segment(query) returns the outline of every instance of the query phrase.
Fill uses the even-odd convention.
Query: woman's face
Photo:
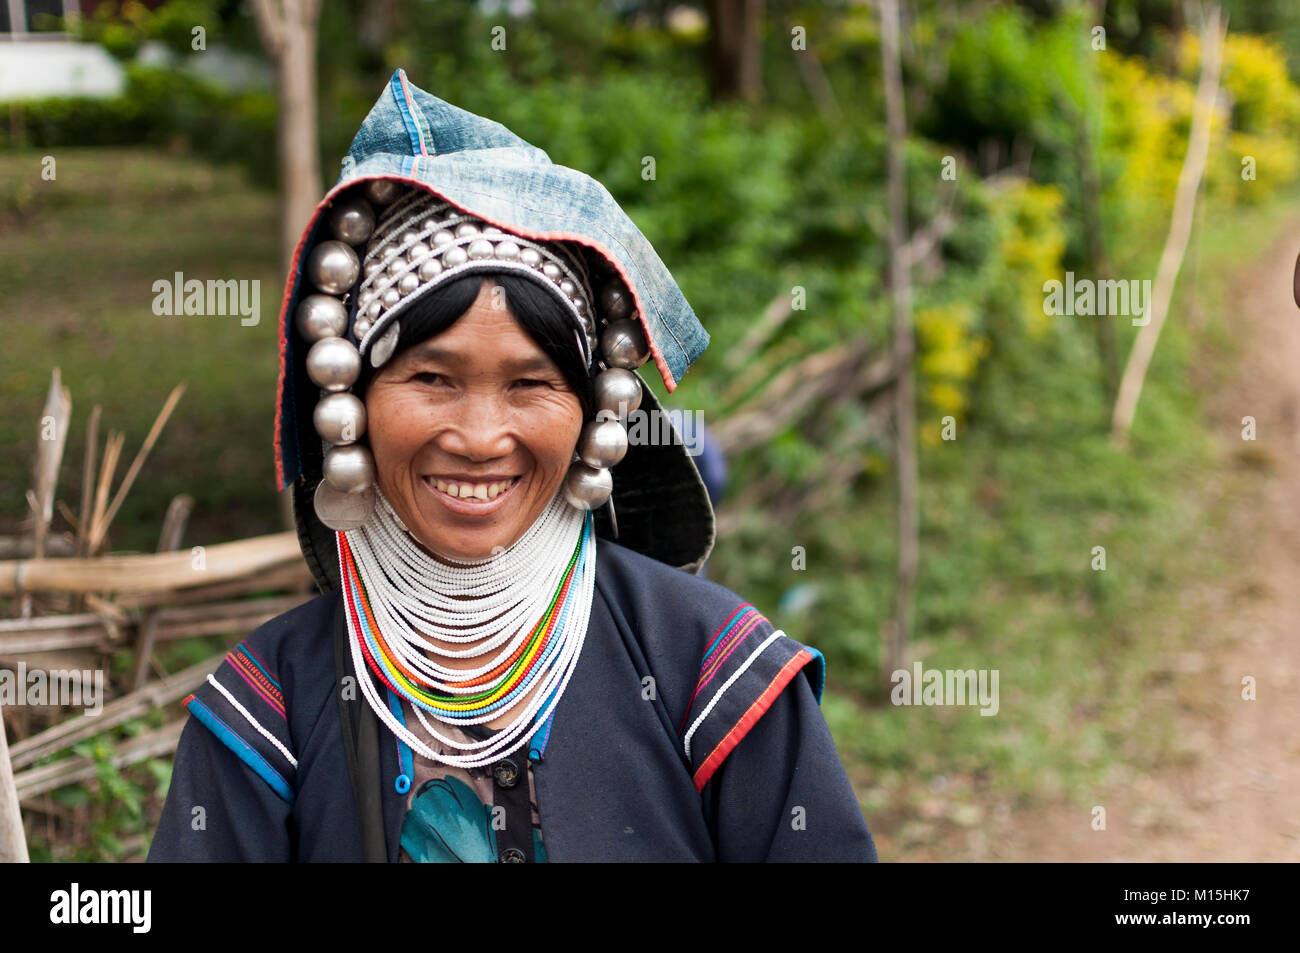
[[[396,355],[371,382],[366,397],[369,443],[375,459],[379,486],[415,539],[431,552],[465,561],[485,558],[517,541],[551,501],[568,471],[582,423],[581,404],[557,366],[516,322],[491,280],[485,280],[472,307],[449,329]]]

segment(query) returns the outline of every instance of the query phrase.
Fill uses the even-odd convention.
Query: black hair
[[[510,271],[487,271],[467,274],[417,299],[401,313],[399,335],[394,355],[447,330],[467,312],[479,295],[483,280],[487,278],[503,289],[508,308],[519,325],[555,363],[580,402],[586,420],[594,414],[594,390],[575,336],[576,321],[555,295],[531,279]],[[362,400],[376,373],[366,360],[355,391]]]

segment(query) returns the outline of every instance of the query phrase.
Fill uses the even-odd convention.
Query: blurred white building
[[[80,0],[0,0],[0,102],[53,96],[114,96],[125,87],[125,74],[120,64],[101,46],[78,42],[67,34],[38,28],[48,22],[47,17],[78,16],[82,12]]]

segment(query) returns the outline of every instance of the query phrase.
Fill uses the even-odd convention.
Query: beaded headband
[[[314,508],[322,523],[336,531],[354,530],[367,522],[376,502],[376,474],[372,452],[359,442],[366,430],[366,405],[350,391],[359,378],[363,358],[377,369],[391,359],[400,336],[400,318],[411,302],[439,286],[471,272],[508,270],[529,276],[557,295],[574,319],[575,342],[594,381],[596,418],[585,423],[563,489],[567,502],[583,511],[609,504],[613,486],[610,470],[627,452],[627,435],[619,418],[641,405],[641,381],[633,371],[649,358],[649,348],[631,304],[633,299],[615,274],[602,286],[597,309],[583,259],[557,243],[537,242],[498,228],[424,191],[379,178],[333,202],[327,219],[331,237],[317,243],[306,258],[305,277],[319,292],[303,297],[294,315],[298,335],[312,344],[306,358],[307,375],[324,392],[312,415],[315,427],[324,442],[323,478],[315,490]],[[356,248],[365,247],[363,265]]]

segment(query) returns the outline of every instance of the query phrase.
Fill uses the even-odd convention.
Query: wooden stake
[[[1111,441],[1118,447],[1126,447],[1145,377],[1170,305],[1175,284],[1186,250],[1194,216],[1197,194],[1206,164],[1214,103],[1218,94],[1221,58],[1226,26],[1221,24],[1219,7],[1212,6],[1206,18],[1201,33],[1201,68],[1186,156],[1179,177],[1168,236],[1160,259],[1149,305],[1148,323],[1140,329],[1121,379],[1112,419]]]

